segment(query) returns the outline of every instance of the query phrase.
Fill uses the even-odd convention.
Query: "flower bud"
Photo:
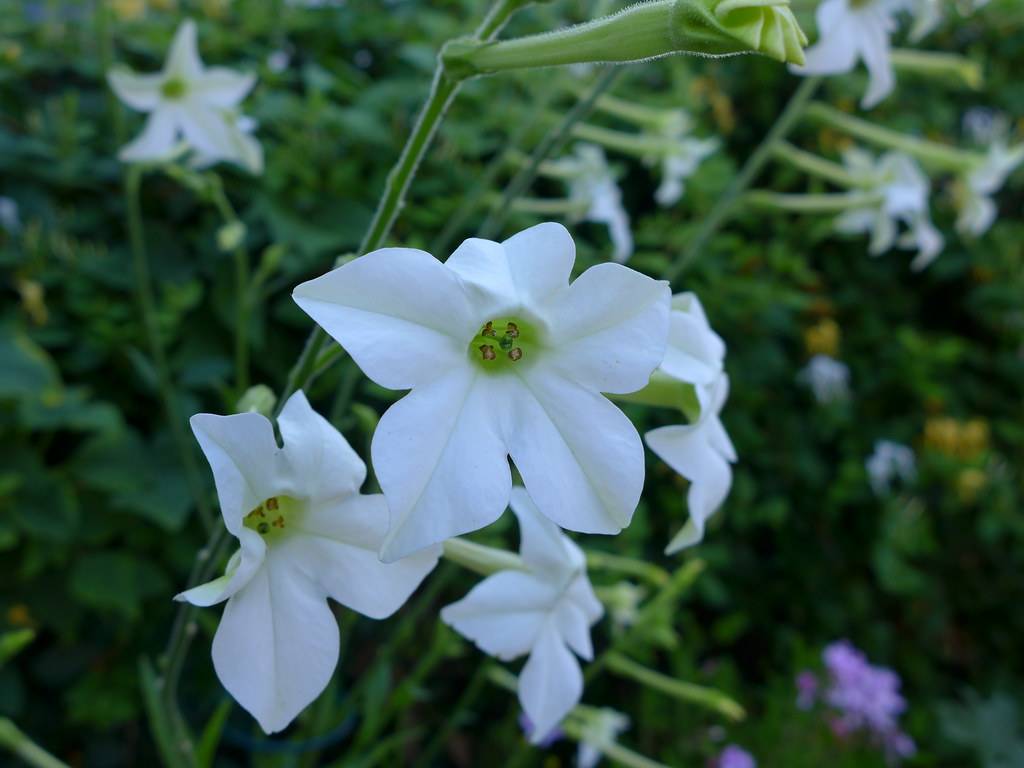
[[[259,384],[248,388],[236,404],[236,412],[241,413],[255,412],[269,417],[276,405],[277,398],[274,392],[267,385]]]
[[[745,53],[761,53],[782,62],[803,64],[803,46],[808,42],[789,7],[789,0],[654,0],[633,5],[618,13],[562,30],[504,41],[488,42],[469,39],[451,41],[441,54],[449,76],[460,78],[512,69],[587,63],[621,63],[646,60],[679,53],[717,57]]]

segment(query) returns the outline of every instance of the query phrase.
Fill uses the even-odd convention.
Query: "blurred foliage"
[[[260,278],[259,300],[250,331],[254,380],[279,389],[310,325],[288,296],[292,285],[322,272],[356,246],[424,95],[440,43],[467,31],[483,5],[466,0],[368,0],[312,9],[267,0],[4,2],[0,4],[0,194],[18,201],[21,227],[0,233],[5,302],[0,310],[0,559],[0,646],[15,643],[8,631],[31,630],[35,640],[0,671],[0,711],[72,765],[146,765],[155,762],[139,684],[138,658],[160,654],[195,553],[206,541],[163,410],[135,298],[117,151],[141,125],[108,91],[102,75],[113,61],[153,70],[184,13],[197,17],[205,60],[256,71],[260,83],[246,104],[268,156],[263,178],[218,168]],[[1002,219],[982,240],[965,241],[953,233],[949,178],[936,182],[933,211],[948,247],[931,269],[915,275],[902,253],[869,259],[863,239],[835,236],[827,219],[744,213],[719,233],[676,288],[696,291],[728,347],[732,394],[723,416],[740,455],[732,494],[697,552],[709,565],[681,606],[663,614],[636,658],[682,679],[718,687],[743,703],[751,717],[728,730],[716,716],[607,675],[586,690],[585,703],[624,709],[633,721],[628,743],[665,763],[699,765],[728,738],[755,752],[762,767],[881,766],[876,752],[836,742],[826,726],[794,708],[792,676],[834,638],[847,637],[902,676],[920,766],[999,765],[977,738],[1019,725],[1024,678],[1024,506],[1024,305],[1024,192],[1018,175],[999,196]],[[494,754],[523,755],[513,696],[479,683],[481,655],[435,621],[437,607],[465,593],[473,578],[444,563],[406,608],[387,622],[359,621],[339,610],[346,639],[336,680],[284,740],[265,738],[217,685],[207,654],[217,610],[207,610],[181,686],[186,715],[219,765],[298,766],[414,762],[439,731],[448,735],[432,756],[439,763],[496,764]],[[668,266],[779,113],[795,82],[784,69],[764,59],[663,60],[628,71],[614,93],[648,106],[685,107],[699,120],[698,134],[722,136],[726,149],[703,163],[677,207],[656,209],[652,169],[616,155],[638,245],[633,265],[656,276]],[[175,175],[152,173],[144,184],[144,211],[159,317],[182,413],[235,410],[231,352],[235,301],[232,258],[218,247],[219,212]],[[471,81],[465,86],[413,186],[391,240],[423,248],[473,234],[485,211],[465,207],[507,180],[513,168],[493,164],[508,144],[529,153],[589,75],[557,71]],[[960,118],[971,106],[1024,115],[1022,18],[1013,4],[994,2],[983,15],[949,24],[926,40],[928,47],[968,54],[985,69],[983,91],[908,77],[870,119],[966,146]],[[588,545],[665,564],[660,550],[685,518],[684,483],[651,457],[646,496],[629,531]],[[318,379],[309,397],[359,447],[366,445],[378,414],[394,399],[343,362]],[[918,452],[919,479],[885,499],[872,494],[863,464],[877,439],[904,441]],[[812,351],[825,342],[851,369],[851,399],[818,406],[796,377]],[[539,30],[586,17],[588,4],[551,3],[520,14],[509,33]],[[606,257],[610,246],[601,227],[575,224],[581,268]],[[804,124],[793,141],[833,156],[843,137]],[[862,73],[827,83],[825,98],[848,107],[862,91]],[[802,192],[807,182],[789,168],[772,166],[759,186]],[[968,685],[1003,697],[941,706]],[[668,422],[670,414],[629,408],[641,428]],[[493,543],[514,541],[507,517],[480,537]],[[559,184],[539,180],[531,193],[558,197]],[[607,620],[596,631],[599,650],[618,629]],[[506,233],[535,221],[520,213],[507,222]],[[566,762],[573,750],[563,742],[550,754]]]

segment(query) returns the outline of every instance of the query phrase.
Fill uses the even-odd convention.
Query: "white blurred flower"
[[[808,364],[798,375],[798,380],[810,387],[817,402],[827,404],[847,399],[850,393],[849,388],[850,370],[845,364],[829,356],[820,354],[812,357]]]
[[[896,26],[895,14],[906,6],[906,0],[823,0],[817,9],[816,16],[819,38],[817,43],[805,51],[806,61],[803,66],[789,65],[792,72],[802,75],[831,75],[851,72],[859,59],[863,61],[869,72],[869,86],[861,102],[862,109],[871,109],[891,93],[896,83],[890,58],[890,36]]]
[[[630,522],[642,490],[644,474],[643,446],[631,421],[600,392],[628,393],[643,389],[665,353],[669,321],[669,286],[621,265],[605,263],[590,268],[569,284],[576,246],[563,226],[548,222],[526,230],[501,243],[467,239],[443,264],[426,252],[391,247],[369,253],[295,289],[293,295],[298,305],[336,339],[375,383],[388,388],[413,390],[386,410],[372,440],[373,465],[391,510],[391,527],[380,556],[387,561],[492,523],[505,511],[511,490],[510,456],[534,502],[546,516],[563,527],[588,533],[617,533]]]
[[[595,768],[600,761],[606,746],[615,742],[621,734],[629,728],[630,724],[629,718],[624,714],[610,708],[592,709],[588,708],[581,713],[582,725],[576,763],[577,768]]]
[[[876,495],[881,496],[888,494],[893,480],[897,478],[905,482],[911,482],[916,476],[916,466],[915,455],[911,448],[905,445],[886,440],[880,440],[875,443],[874,450],[870,457],[866,460],[865,465],[871,486]]]
[[[212,469],[225,526],[241,546],[230,559],[223,576],[178,595],[176,599],[204,607],[228,600],[212,646],[214,668],[223,685],[269,734],[283,729],[322,692],[334,671],[339,653],[338,627],[327,597],[371,618],[385,618],[398,609],[434,567],[440,554],[437,547],[388,566],[376,556],[386,532],[388,511],[383,495],[360,495],[366,467],[341,434],[312,409],[301,390],[290,397],[277,421],[284,446],[279,449],[270,420],[256,412],[231,415],[196,414],[191,420],[192,429]]]
[[[266,63],[268,69],[275,74],[279,74],[285,71],[289,67],[291,60],[291,54],[286,49],[279,49],[272,52],[267,56]]]
[[[570,200],[581,203],[587,209],[582,219],[606,225],[613,245],[613,260],[621,264],[627,261],[633,252],[633,239],[628,214],[622,205],[621,192],[601,147],[594,144],[580,143],[575,145],[573,155],[563,157],[551,164],[561,178],[568,182]]]
[[[188,19],[179,26],[170,48],[163,70],[157,74],[139,75],[123,67],[116,67],[107,74],[108,82],[119,99],[132,109],[149,114],[142,133],[120,151],[119,158],[126,162],[169,160],[177,151],[181,137],[198,154],[211,161],[229,161],[240,165],[253,173],[261,173],[263,164],[262,149],[253,137],[246,132],[236,109],[255,84],[255,76],[220,67],[206,68],[198,56],[196,24]]]
[[[681,110],[671,110],[659,127],[658,134],[670,142],[668,149],[657,158],[650,158],[648,162],[661,162],[661,182],[655,193],[655,202],[664,207],[671,206],[683,197],[685,189],[684,181],[695,172],[703,160],[719,148],[720,144],[717,138],[705,139],[698,139],[688,135],[692,129],[692,121],[687,113]]]
[[[1007,179],[1024,160],[1024,143],[1010,147],[1004,136],[993,140],[983,161],[959,180],[958,192],[955,198],[959,213],[956,225],[960,233],[976,236],[984,234],[996,220],[998,210],[992,196],[1000,190]]]
[[[913,21],[909,35],[912,42],[918,42],[937,28],[943,18],[942,0],[911,0],[911,10]]]
[[[928,201],[930,182],[914,159],[903,153],[889,152],[876,159],[864,150],[853,148],[843,153],[844,164],[865,192],[875,194],[879,199],[878,203],[854,208],[844,212],[834,221],[837,231],[847,234],[870,233],[869,254],[878,255],[889,250],[895,245],[901,248],[916,249],[917,253],[911,264],[914,270],[923,269],[935,259],[944,246],[944,238],[930,221]],[[900,223],[905,224],[906,230],[897,240]]]
[[[589,628],[604,614],[588,580],[583,552],[537,509],[524,488],[517,486],[512,490],[511,505],[520,525],[520,553],[526,570],[505,570],[491,575],[474,587],[465,598],[440,610],[443,621],[476,644],[484,652],[504,661],[530,654],[519,675],[518,692],[520,703],[532,727],[530,738],[533,743],[542,742],[582,698],[583,675],[574,654],[588,661],[594,657]]]
[[[11,234],[17,233],[21,227],[21,223],[19,213],[19,208],[16,201],[10,197],[0,196],[0,228]]]

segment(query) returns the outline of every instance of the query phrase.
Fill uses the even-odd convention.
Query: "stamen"
[[[508,322],[505,331],[506,335],[512,338],[519,338],[519,329],[517,324],[513,322]]]
[[[485,344],[479,347],[482,354],[482,360],[492,360],[496,359],[496,354],[493,346]]]
[[[275,511],[279,509],[279,503],[277,497],[271,497],[266,500],[266,506],[267,510],[271,511]]]
[[[257,532],[263,535],[267,534],[270,529],[270,525],[265,522],[258,523],[256,528]]]
[[[487,321],[481,331],[480,335],[488,337],[495,337],[496,333],[493,327],[493,321]]]
[[[518,347],[515,347],[508,352],[508,356],[513,362],[517,361],[521,359],[523,354],[522,349]]]

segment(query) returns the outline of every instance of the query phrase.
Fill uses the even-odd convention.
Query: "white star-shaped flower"
[[[109,84],[121,101],[131,108],[149,115],[142,133],[121,150],[119,157],[125,162],[162,161],[174,156],[181,139],[207,162],[224,161],[234,162],[254,173],[261,173],[263,165],[262,148],[246,129],[247,124],[237,112],[237,107],[255,84],[255,76],[220,67],[205,68],[198,55],[196,24],[186,19],[177,30],[161,73],[141,75],[121,67],[112,69],[107,76]]]
[[[575,146],[573,155],[561,158],[551,164],[568,183],[570,200],[579,202],[587,208],[582,219],[606,225],[613,247],[613,260],[623,264],[632,255],[634,246],[629,217],[622,203],[621,192],[601,147],[593,144],[581,143]]]
[[[888,495],[893,479],[898,478],[904,482],[911,482],[916,476],[916,463],[915,456],[911,448],[905,445],[886,440],[880,440],[875,443],[873,454],[866,460],[865,465],[873,491],[879,496]]]
[[[328,597],[370,618],[385,618],[399,608],[436,564],[440,551],[436,547],[389,566],[376,556],[387,529],[387,506],[382,495],[359,495],[366,467],[339,432],[313,411],[301,390],[290,398],[277,421],[284,446],[279,449],[270,420],[254,412],[225,416],[198,414],[191,418],[192,429],[213,471],[225,527],[241,544],[221,577],[180,594],[177,598],[204,607],[228,600],[213,641],[212,656],[216,673],[227,690],[270,733],[283,729],[326,687],[340,654],[337,622],[327,602]]]
[[[849,386],[850,372],[847,365],[827,355],[819,354],[812,357],[805,368],[801,370],[797,377],[799,381],[810,387],[816,401],[821,404],[827,404],[848,399],[850,394]]]
[[[563,226],[549,222],[526,230],[501,243],[478,239],[466,240],[443,264],[424,251],[391,247],[369,253],[294,289],[295,302],[345,348],[370,379],[387,388],[413,390],[384,413],[372,440],[372,461],[391,510],[391,526],[380,555],[386,562],[494,522],[506,508],[511,490],[510,456],[540,511],[562,527],[582,532],[613,534],[629,524],[642,490],[644,473],[643,447],[631,421],[600,393],[629,393],[643,388],[664,355],[668,330],[669,286],[621,265],[608,263],[593,266],[569,284],[576,251],[571,237]]]
[[[673,110],[667,113],[657,128],[657,134],[668,140],[669,144],[665,152],[645,159],[648,164],[661,163],[661,182],[655,193],[655,201],[663,207],[671,206],[681,199],[685,190],[685,182],[697,169],[704,159],[718,149],[720,143],[717,138],[699,139],[689,136],[693,123],[689,115],[682,110]]]
[[[791,65],[791,71],[803,75],[830,75],[851,72],[859,59],[863,61],[869,73],[869,86],[861,102],[862,109],[870,109],[890,94],[896,84],[890,57],[890,36],[896,27],[895,14],[906,6],[906,0],[823,0],[816,12],[819,39],[815,45],[805,51],[806,62],[802,67]]]
[[[857,207],[844,212],[834,221],[837,231],[847,234],[871,233],[869,251],[871,255],[879,255],[897,245],[901,248],[917,248],[917,253],[910,266],[916,270],[924,269],[938,256],[944,245],[944,238],[931,222],[929,215],[928,197],[930,188],[929,180],[914,159],[904,153],[888,152],[876,161],[870,153],[856,148],[845,151],[843,156],[844,164],[865,191],[877,195],[880,203]],[[897,239],[901,221],[907,230]]]
[[[532,725],[531,742],[541,743],[579,701],[583,690],[582,674],[574,653],[587,661],[594,657],[589,629],[604,614],[590,584],[582,551],[537,509],[524,488],[517,487],[512,490],[511,505],[520,523],[520,553],[526,570],[503,570],[486,578],[459,601],[442,609],[440,618],[491,656],[506,661],[530,654],[519,675],[518,692],[521,705]]]
[[[956,226],[959,232],[977,237],[985,233],[996,220],[998,211],[992,196],[1000,190],[1008,178],[1024,160],[1024,143],[1009,148],[1007,141],[1003,137],[993,140],[983,161],[960,181],[956,200],[959,210]]]

